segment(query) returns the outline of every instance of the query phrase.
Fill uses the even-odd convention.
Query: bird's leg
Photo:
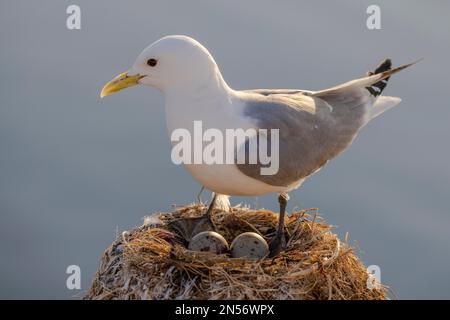
[[[215,192],[214,195],[208,208],[205,214],[204,215],[205,218],[212,222],[211,217],[211,215],[215,205],[217,197],[217,195]]]
[[[286,246],[286,242],[284,228],[285,225],[284,222],[286,208],[289,197],[286,193],[280,193],[278,200],[280,205],[280,209],[278,227],[275,236],[270,240],[269,245],[269,257],[274,257],[279,254],[283,250],[284,250]]]
[[[202,186],[198,194],[197,195],[197,202],[200,204],[202,204],[201,195],[205,188],[203,185]]]
[[[170,226],[177,231],[182,238],[188,243],[192,238],[192,237],[201,232],[206,231],[217,230],[211,218],[212,212],[214,208],[217,195],[214,192],[214,195],[209,206],[207,210],[201,217],[191,218],[182,218],[175,220],[170,223]]]

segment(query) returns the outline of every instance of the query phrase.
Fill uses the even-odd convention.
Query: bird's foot
[[[204,214],[203,216],[194,218],[181,218],[173,221],[169,223],[169,226],[175,230],[188,244],[192,238],[197,234],[204,231],[214,231],[217,229],[212,221],[210,214]]]
[[[286,238],[284,232],[280,233],[277,233],[276,236],[271,239],[270,240],[268,244],[269,246],[269,258],[273,258],[277,256],[278,254],[286,249]]]

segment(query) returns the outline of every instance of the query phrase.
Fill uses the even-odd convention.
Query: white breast
[[[286,190],[286,188],[273,186],[244,175],[235,165],[207,165],[204,164],[200,165],[185,165],[186,168],[197,181],[210,190],[221,194],[239,196],[256,196],[274,192],[281,192]]]
[[[182,128],[187,129],[193,137],[194,121],[202,121],[203,130],[214,128],[222,131],[225,137],[225,129],[243,129],[254,128],[254,124],[250,123],[246,118],[242,116],[242,105],[237,99],[229,99],[218,101],[211,100],[189,101],[185,99],[166,99],[166,118],[169,135],[170,136],[175,129]],[[184,166],[197,181],[204,186],[212,191],[222,194],[229,195],[242,195],[253,196],[285,191],[285,187],[272,186],[245,175],[233,164],[185,164]]]

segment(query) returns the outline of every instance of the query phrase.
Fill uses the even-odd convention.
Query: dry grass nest
[[[288,235],[287,250],[281,253],[275,258],[267,258],[257,261],[241,258],[232,258],[228,255],[189,251],[167,224],[175,219],[183,217],[197,217],[203,214],[205,207],[201,205],[192,205],[178,208],[173,213],[158,213],[146,218],[143,226],[122,234],[114,242],[104,253],[91,287],[84,298],[89,299],[386,299],[387,289],[384,285],[368,286],[369,275],[348,244],[340,242],[337,236],[330,231],[331,227],[318,217],[315,209],[296,211],[286,218],[286,231]],[[250,231],[256,232],[269,239],[275,231],[278,215],[270,211],[262,209],[256,210],[236,207],[230,212],[214,211],[213,220],[219,231],[229,243],[239,234]]]

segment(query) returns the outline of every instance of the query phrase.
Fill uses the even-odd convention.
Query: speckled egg
[[[188,249],[194,251],[207,252],[211,252],[219,254],[228,251],[229,247],[228,243],[224,237],[218,233],[213,231],[205,231],[197,234],[193,237],[189,243]]]
[[[231,245],[231,254],[233,258],[237,258],[244,257],[251,259],[257,260],[262,258],[269,253],[269,247],[265,239],[260,235],[254,232],[245,232],[236,237],[233,241]]]

